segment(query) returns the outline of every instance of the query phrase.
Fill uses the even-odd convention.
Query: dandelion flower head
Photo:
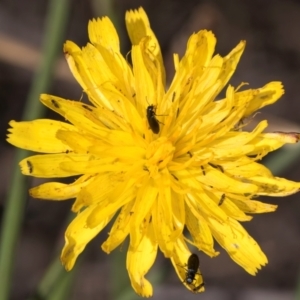
[[[298,191],[300,184],[295,182],[273,176],[271,171],[258,162],[267,154],[286,144],[298,142],[299,134],[278,132],[266,133],[267,121],[260,121],[253,131],[244,131],[243,120],[254,115],[256,111],[278,100],[284,93],[281,82],[271,82],[258,89],[245,89],[245,84],[235,88],[227,83],[234,72],[245,47],[245,42],[241,41],[227,56],[214,55],[216,39],[212,32],[204,30],[192,34],[187,43],[186,51],[182,58],[174,54],[175,75],[167,89],[164,66],[159,44],[150,26],[146,13],[141,9],[126,12],[126,26],[132,45],[130,53],[125,57],[121,54],[118,35],[110,19],[105,17],[90,21],[88,25],[89,43],[83,48],[68,40],[64,45],[64,53],[71,71],[91,103],[68,100],[43,93],[40,99],[42,103],[62,116],[66,122],[44,119],[22,122],[10,121],[8,142],[18,147],[41,153],[28,157],[20,162],[21,170],[24,175],[46,178],[78,176],[73,183],[48,182],[30,189],[30,195],[36,198],[60,201],[75,198],[72,209],[76,216],[65,231],[65,244],[60,258],[67,271],[72,269],[79,255],[93,238],[113,219],[108,236],[102,245],[103,252],[109,253],[121,245],[127,237],[129,241],[126,264],[132,286],[139,295],[147,297],[153,295],[152,284],[144,277],[153,264],[159,249],[172,263],[181,281],[192,292],[204,292],[203,278],[196,263],[197,272],[191,283],[187,279],[187,264],[191,254],[191,246],[214,258],[219,254],[214,248],[214,241],[220,244],[235,262],[253,276],[267,262],[267,258],[253,238],[246,232],[240,222],[251,220],[253,214],[275,211],[276,206],[254,200],[259,196],[286,196]],[[217,98],[224,88],[224,98]]]

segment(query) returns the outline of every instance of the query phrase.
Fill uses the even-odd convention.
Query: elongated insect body
[[[185,282],[188,284],[192,284],[194,282],[196,274],[198,273],[199,263],[199,259],[197,255],[193,253],[194,254],[191,254],[188,260],[186,274]]]
[[[156,109],[154,105],[149,105],[146,110],[147,120],[148,120],[149,126],[153,132],[153,133],[158,134],[160,130],[160,127],[159,122],[156,118],[156,116],[155,109]]]
[[[204,281],[198,285],[196,285],[197,281],[196,275],[203,277],[199,270],[199,266],[200,264],[198,256],[196,254],[192,253],[188,259],[187,265],[183,268],[186,270],[185,278],[183,282],[191,286],[193,292],[198,293],[201,288],[205,286],[205,285]]]

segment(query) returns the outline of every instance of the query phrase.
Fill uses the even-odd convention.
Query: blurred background
[[[181,0],[119,0],[112,1],[90,0],[66,1],[57,56],[50,65],[47,83],[42,91],[68,99],[80,100],[82,92],[69,71],[62,52],[62,43],[68,38],[83,47],[88,41],[87,28],[88,20],[108,14],[117,26],[120,36],[123,54],[131,50],[124,23],[125,10],[143,6],[147,13],[152,27],[160,42],[169,80],[173,74],[173,52],[183,55],[189,35],[201,29],[211,29],[218,39],[216,52],[225,55],[241,40],[247,40],[247,47],[231,83],[236,86],[241,82],[249,82],[251,88],[258,88],[270,81],[283,81],[285,88],[285,94],[278,103],[262,110],[255,120],[268,119],[270,125],[269,130],[290,131],[300,132],[300,36],[300,2],[295,0],[273,0],[269,1],[249,0],[213,0],[209,1]],[[73,200],[60,202],[42,201],[27,197],[27,189],[40,183],[36,179],[26,178],[24,210],[20,213],[20,231],[13,260],[12,277],[8,300],[33,299],[111,299],[115,300],[138,299],[132,291],[126,270],[125,259],[127,244],[108,256],[99,248],[110,229],[105,230],[88,245],[83,256],[69,282],[70,292],[68,296],[58,297],[50,295],[65,275],[65,271],[59,266],[59,254],[64,242],[64,232]],[[177,277],[169,261],[159,254],[155,264],[149,275],[154,287],[154,299],[198,299],[246,300],[279,299],[287,300],[300,298],[297,286],[300,263],[300,194],[284,198],[270,198],[262,200],[279,206],[275,213],[254,216],[252,222],[242,224],[257,241],[269,259],[269,263],[254,278],[233,262],[223,250],[217,258],[211,259],[200,252],[201,269],[206,285],[206,293],[195,295],[186,290]],[[55,15],[49,13],[57,1],[32,1],[2,0],[0,6],[0,163],[0,220],[2,225],[10,191],[19,189],[12,180],[16,150],[5,141],[9,120],[30,119],[34,112],[24,113],[26,102],[32,92],[32,84],[38,80],[44,54],[52,43],[48,41],[49,26],[60,24]],[[300,182],[300,147],[294,146],[273,154],[265,162],[275,174]],[[41,286],[46,274],[53,275],[52,285]],[[46,109],[39,116],[60,119],[57,115]],[[42,106],[36,96],[37,106]]]

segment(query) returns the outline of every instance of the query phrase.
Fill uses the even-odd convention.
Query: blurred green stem
[[[48,268],[34,295],[30,298],[30,300],[43,299],[47,299],[47,295],[51,294],[51,291],[55,290],[57,286],[61,281],[63,279],[64,275],[66,272],[57,256],[59,255],[55,255],[55,257],[53,261]]]
[[[67,275],[65,274],[57,284],[53,287],[52,291],[48,296],[46,299],[49,300],[63,300],[70,299],[71,290],[76,272],[75,270],[70,271]]]
[[[67,272],[63,266],[59,258],[59,252],[62,246],[60,242],[55,251],[54,258],[43,275],[37,288],[34,294],[28,300],[55,299],[62,299],[64,300],[69,298],[67,297],[63,298],[59,298],[58,295],[62,295],[69,292],[67,290],[63,292],[64,289],[69,287],[69,285],[65,283],[69,282],[71,284],[73,281],[74,276],[80,265],[85,252],[81,254],[77,260],[76,264],[71,272]],[[65,221],[65,223],[63,227],[67,227],[70,222],[74,219],[74,215],[71,211]],[[57,295],[55,289],[57,289],[60,291]],[[53,298],[55,294],[58,298]]]
[[[55,255],[54,259],[48,268],[37,289],[33,296],[28,299],[31,300],[39,300],[43,299],[52,300],[62,300],[69,299],[69,296],[74,278],[81,263],[82,257],[78,259],[75,266],[71,272],[67,272],[62,265],[57,255]]]
[[[298,272],[298,277],[296,289],[295,294],[296,297],[295,300],[299,300],[300,298],[300,269]]]
[[[16,153],[13,165],[13,173],[8,194],[6,206],[2,226],[0,249],[0,300],[5,300],[9,299],[9,293],[11,285],[13,271],[15,258],[15,252],[23,218],[26,201],[28,193],[25,181],[25,177],[21,175],[18,165],[19,161],[29,155],[28,151],[16,150]],[[45,38],[43,48],[43,54],[41,63],[35,75],[27,100],[22,120],[30,120],[38,118],[44,115],[45,107],[38,101],[40,93],[45,92],[48,88],[51,82],[57,55],[61,48],[62,41],[68,18],[69,8],[69,0],[51,0],[47,16],[45,33],[44,34]]]
[[[123,295],[124,292],[129,286],[132,293],[132,288],[131,288],[128,274],[126,268],[126,258],[128,245],[128,241],[126,240],[123,244],[120,249],[116,249],[109,255],[110,263],[111,270],[110,271],[111,291],[110,289],[112,299],[119,299],[119,297]]]
[[[265,159],[264,160],[263,164],[271,170],[274,175],[278,176],[281,174],[293,164],[295,164],[300,158],[300,143],[293,145],[287,145],[282,148],[270,156]]]

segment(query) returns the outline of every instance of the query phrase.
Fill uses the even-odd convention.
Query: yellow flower
[[[197,264],[197,256],[193,255],[193,266],[188,243],[212,257],[219,255],[214,249],[214,239],[225,249],[233,260],[253,276],[267,262],[267,258],[253,238],[249,236],[239,222],[251,220],[250,214],[275,211],[276,206],[253,200],[259,196],[284,196],[297,192],[300,184],[273,176],[269,170],[258,162],[262,157],[285,144],[298,142],[299,133],[264,133],[268,121],[261,121],[252,132],[243,132],[243,120],[253,115],[257,110],[278,100],[284,92],[280,82],[270,82],[261,88],[239,91],[244,84],[235,89],[228,85],[223,99],[216,99],[234,72],[245,47],[245,41],[241,42],[226,56],[213,55],[216,39],[210,31],[202,30],[192,35],[188,41],[185,55],[180,59],[178,55],[174,55],[175,75],[167,90],[161,51],[144,9],[126,12],[126,25],[132,43],[131,56],[132,65],[121,55],[117,32],[108,17],[90,21],[88,27],[90,42],[82,49],[69,40],[64,44],[64,52],[71,71],[89,98],[91,105],[46,94],[41,95],[41,102],[64,117],[69,123],[45,119],[28,122],[10,122],[8,141],[18,147],[46,154],[31,156],[20,162],[22,174],[46,178],[78,176],[77,180],[70,184],[51,182],[32,188],[30,193],[33,197],[52,200],[62,200],[76,198],[71,210],[77,214],[66,231],[61,260],[67,270],[72,270],[78,256],[92,239],[115,217],[107,239],[102,245],[103,250],[109,253],[129,238],[126,266],[134,289],[138,294],[147,297],[153,295],[152,286],[145,277],[155,260],[158,249],[171,261],[180,279],[187,288],[194,292],[204,292],[203,279]]]

